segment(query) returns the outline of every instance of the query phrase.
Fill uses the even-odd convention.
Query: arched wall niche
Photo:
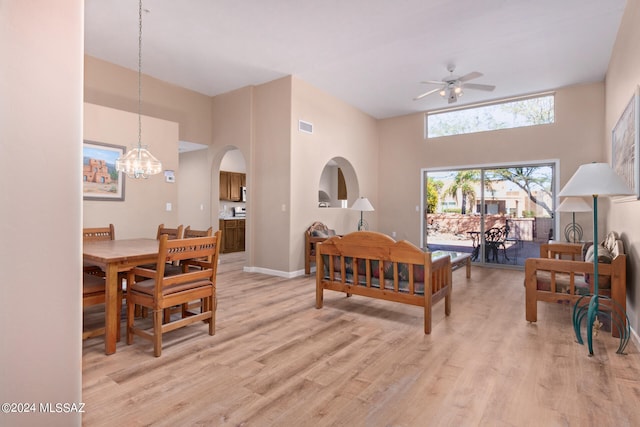
[[[318,207],[338,208],[351,206],[359,196],[359,186],[357,176],[353,167],[349,161],[342,157],[334,157],[326,163],[321,175],[318,190]]]

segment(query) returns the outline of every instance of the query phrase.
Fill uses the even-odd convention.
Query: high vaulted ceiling
[[[216,95],[249,85],[261,84],[287,75],[293,75],[377,118],[383,118],[446,107],[448,102],[436,93],[415,102],[414,97],[433,87],[418,83],[423,80],[440,80],[448,75],[447,66],[454,63],[458,76],[477,70],[485,75],[472,83],[496,85],[495,92],[467,91],[456,105],[545,91],[574,84],[603,81],[626,1],[617,0],[144,0],[142,72],[157,78],[208,95]],[[134,70],[138,67],[138,2],[134,0],[85,0],[85,53]]]

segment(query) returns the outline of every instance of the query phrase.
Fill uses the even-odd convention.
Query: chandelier
[[[151,175],[159,174],[162,170],[162,163],[152,155],[142,143],[141,94],[142,45],[142,0],[139,0],[139,26],[138,49],[138,142],[137,147],[130,150],[123,156],[116,160],[116,171],[125,173],[129,178],[147,178]]]

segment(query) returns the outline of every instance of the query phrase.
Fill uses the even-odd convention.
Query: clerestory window
[[[495,130],[539,125],[555,123],[554,106],[554,93],[548,94],[531,97],[510,100],[496,103],[478,105],[460,109],[430,112],[426,114],[426,138],[433,138]]]

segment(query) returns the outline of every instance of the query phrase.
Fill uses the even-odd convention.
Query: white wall
[[[0,177],[0,232],[2,239],[0,250],[0,403],[81,402],[81,327],[82,323],[81,280],[81,221],[83,35],[84,3],[80,0],[38,1],[0,0]],[[0,414],[0,424],[8,426],[27,425],[70,426],[82,424],[80,414],[33,413],[25,414]]]

